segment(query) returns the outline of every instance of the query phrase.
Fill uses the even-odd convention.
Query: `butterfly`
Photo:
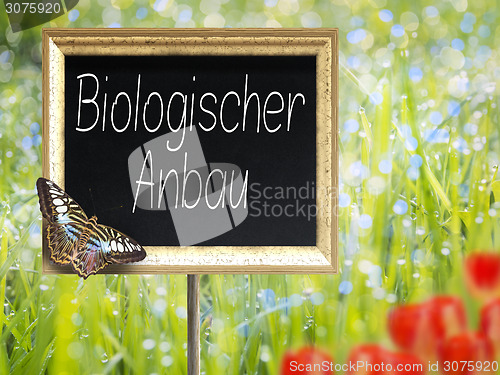
[[[97,224],[97,216],[92,216],[89,220],[81,207],[63,190],[53,182],[44,178],[39,178],[36,183],[39,199],[41,213],[48,222],[47,233],[47,240],[50,253],[50,259],[56,263],[63,265],[70,264],[77,274],[85,279],[113,263],[119,264],[140,261],[146,257],[146,253],[143,247],[136,241],[124,234],[108,226]]]

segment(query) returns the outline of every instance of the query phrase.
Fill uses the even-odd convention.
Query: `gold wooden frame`
[[[317,246],[293,247],[289,246],[249,247],[145,247],[148,255],[142,262],[117,266],[112,264],[99,273],[148,274],[168,273],[175,274],[266,273],[338,273],[338,207],[338,29],[43,29],[43,176],[54,181],[64,188],[64,111],[65,56],[84,55],[302,55],[315,55],[317,69],[316,78],[317,104],[316,111],[317,143],[316,160],[316,190],[328,192],[325,204],[328,209],[317,211]],[[72,273],[72,268],[51,263],[45,239],[43,243],[43,272],[48,274]],[[44,220],[43,239],[47,231]]]

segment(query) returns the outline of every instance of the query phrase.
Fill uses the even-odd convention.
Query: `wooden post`
[[[187,275],[187,331],[188,329],[187,341],[188,353],[187,351],[188,370],[187,375],[200,375],[200,275]]]

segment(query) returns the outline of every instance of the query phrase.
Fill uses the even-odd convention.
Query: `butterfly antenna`
[[[93,210],[95,215],[97,216],[96,208],[95,206],[93,197],[91,188],[89,188],[89,191],[92,203]],[[116,210],[124,207],[122,206],[124,205],[120,205],[118,206],[114,206],[116,207],[109,208],[102,212],[106,212]]]
[[[95,206],[93,197],[91,188],[89,186],[89,191],[91,199],[93,211],[95,216],[96,215],[97,216],[96,208]]]
[[[109,211],[111,211],[119,209],[125,207],[122,205],[118,205],[120,206],[117,206],[107,209],[106,212]]]

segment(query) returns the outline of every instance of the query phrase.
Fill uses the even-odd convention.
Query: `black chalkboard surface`
[[[96,215],[100,223],[114,227],[131,236],[144,246],[316,246],[316,240],[316,60],[316,56],[65,56],[65,190],[79,203],[89,216]],[[182,205],[182,184],[191,165],[204,177],[215,170],[228,171],[224,198],[228,197],[233,168],[239,168],[240,182],[246,182],[246,188],[239,185],[246,207],[233,208],[227,203],[220,218],[211,219],[209,210],[199,211],[191,200],[192,209],[178,212],[172,208],[176,202]],[[213,173],[206,184],[200,184],[199,191],[186,193],[200,197],[197,203],[206,204],[204,197],[217,191],[222,174]],[[195,151],[183,153],[186,159],[170,157],[166,151],[160,159],[152,144],[163,146],[171,134],[169,151],[183,151],[185,147]],[[159,182],[163,180],[173,165],[182,172],[177,175],[179,185],[166,185],[162,194]],[[161,168],[163,179],[154,178],[155,186],[150,188],[148,173],[158,175]],[[216,235],[200,235],[203,226],[211,227]],[[226,219],[233,230],[218,231],[217,227],[228,225]],[[198,175],[194,173],[188,178],[197,182]],[[136,177],[142,173],[140,184]]]

